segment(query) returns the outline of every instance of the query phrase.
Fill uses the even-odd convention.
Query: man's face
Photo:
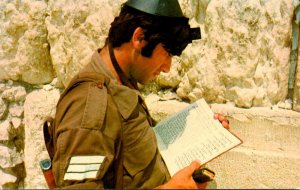
[[[130,70],[130,76],[142,84],[145,84],[155,79],[160,73],[161,72],[169,72],[171,64],[171,60],[172,56],[164,49],[162,44],[160,42],[155,48],[150,58],[142,56],[140,52],[135,55],[137,56],[134,56],[134,62]]]

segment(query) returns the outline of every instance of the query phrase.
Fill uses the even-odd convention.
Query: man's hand
[[[215,120],[216,119],[218,119],[223,126],[224,128],[229,129],[229,122],[222,114],[216,113],[214,115]]]
[[[192,176],[193,172],[201,166],[199,162],[197,161],[193,161],[190,165],[177,172],[167,183],[156,188],[161,189],[205,189],[205,188],[207,185],[207,183],[197,183],[194,181]]]

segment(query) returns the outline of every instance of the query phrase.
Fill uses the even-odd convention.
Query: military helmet
[[[179,0],[128,0],[125,4],[140,11],[145,12],[149,14],[160,16],[173,17],[184,17],[178,1]]]

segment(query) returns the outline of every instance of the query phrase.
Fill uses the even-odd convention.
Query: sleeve
[[[108,100],[107,90],[104,86],[101,90],[91,82],[84,82],[74,88],[63,97],[57,107],[57,111],[55,121],[55,127],[56,125],[54,144],[55,150],[53,161],[53,171],[57,188],[105,188],[104,179],[106,173],[110,171],[114,158],[115,149],[116,145],[117,133],[113,134],[105,134],[104,129],[104,121],[107,114]]]

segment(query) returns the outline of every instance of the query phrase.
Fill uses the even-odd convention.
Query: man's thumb
[[[188,170],[189,174],[191,174],[192,175],[195,170],[201,167],[201,166],[200,162],[195,160],[195,161],[192,162],[186,169]]]

